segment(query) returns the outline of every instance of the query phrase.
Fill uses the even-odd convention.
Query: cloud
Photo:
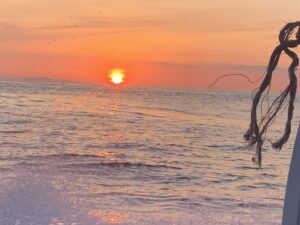
[[[161,20],[155,19],[150,19],[138,17],[124,18],[120,18],[98,17],[82,17],[76,18],[72,17],[70,22],[59,24],[51,24],[38,27],[33,27],[30,29],[39,30],[53,30],[84,29],[107,29],[111,30],[116,29],[125,29],[129,31],[129,32],[133,30],[139,29],[143,29],[151,27],[160,26],[163,24]]]
[[[19,42],[37,40],[44,40],[56,38],[60,36],[62,36],[62,34],[57,35],[59,34],[49,32],[41,31],[38,32],[29,27],[23,26],[19,24],[15,23],[0,23],[0,34],[1,32],[0,38],[1,44],[5,46],[9,46],[11,44],[15,45],[15,42]]]
[[[9,42],[20,41],[36,40],[41,39],[51,39],[49,40],[60,38],[76,37],[88,35],[107,34],[117,34],[139,32],[146,32],[151,30],[163,24],[160,20],[154,20],[143,18],[136,17],[128,18],[116,18],[94,17],[87,17],[85,18],[72,18],[69,22],[65,22],[53,24],[46,24],[46,23],[41,26],[37,26],[23,25],[20,23],[0,23],[0,34],[1,32],[0,40]]]
[[[1,32],[0,39],[3,41],[9,41],[18,39],[22,39],[30,36],[30,32],[29,32],[25,29],[22,27],[12,23],[0,23],[0,34]]]
[[[249,83],[244,77],[238,76],[232,76],[219,80],[214,87],[215,88],[244,89],[252,90],[259,85],[260,82],[265,73],[266,67],[265,65],[249,65],[237,64],[215,63],[201,63],[191,64],[179,63],[157,62],[149,62],[146,63],[151,70],[143,74],[143,79],[139,80],[141,85],[152,86],[191,88],[207,88],[220,76],[226,74],[245,74],[250,80],[259,82],[253,84]],[[275,81],[273,84],[274,89],[281,89],[283,84],[284,84],[288,81],[287,72],[287,68],[280,67],[276,69],[273,77]]]

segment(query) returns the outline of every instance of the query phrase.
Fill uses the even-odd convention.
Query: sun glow
[[[122,84],[124,81],[125,76],[123,71],[119,69],[115,69],[111,71],[109,77],[111,82],[114,84],[119,85],[117,84]]]

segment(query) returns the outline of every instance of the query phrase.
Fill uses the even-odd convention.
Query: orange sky
[[[277,39],[278,31],[286,22],[299,20],[300,4],[299,0],[289,0],[287,5],[284,0],[257,0],[247,1],[225,0],[213,0],[209,1],[197,0],[182,1],[176,0],[112,0],[57,0],[47,1],[25,0],[14,0],[1,2],[0,13],[0,76],[9,77],[37,76],[97,83],[106,83],[109,71],[113,68],[121,68],[127,73],[127,86],[146,86],[200,88],[206,88],[219,74],[230,73],[245,73],[254,78],[259,77],[262,73],[274,46],[278,43]],[[223,81],[217,86],[221,88],[253,88],[247,82],[240,78],[232,78],[231,81]],[[281,67],[286,67],[288,61],[284,59]],[[279,72],[286,73],[282,68]]]

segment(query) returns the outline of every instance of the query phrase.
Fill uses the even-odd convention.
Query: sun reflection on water
[[[88,216],[96,219],[100,222],[104,222],[110,224],[118,224],[125,223],[128,217],[128,215],[124,213],[116,212],[110,212],[104,211],[100,209],[93,209],[88,212]]]
[[[122,152],[112,151],[98,151],[94,153],[95,155],[106,159],[106,160],[110,160],[111,161],[117,159],[115,158],[126,157],[126,154]]]

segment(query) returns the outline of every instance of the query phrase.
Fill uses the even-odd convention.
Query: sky
[[[1,1],[0,14],[0,77],[45,77],[106,85],[108,81],[109,71],[115,68],[119,68],[126,72],[126,86],[138,86],[184,88],[206,88],[220,75],[228,73],[244,73],[254,80],[263,75],[271,53],[278,42],[278,32],[286,23],[299,20],[300,4],[299,0],[257,0],[247,1],[225,0],[212,0],[208,1],[200,0],[92,0],[54,0],[50,1],[30,0]],[[241,77],[232,77],[217,83],[216,88],[227,89],[250,89],[254,87]],[[280,68],[277,72],[277,80],[275,86],[279,86],[286,78],[286,68],[289,61],[286,56],[280,64]]]

